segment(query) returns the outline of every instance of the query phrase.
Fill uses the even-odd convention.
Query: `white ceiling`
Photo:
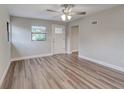
[[[58,4],[9,4],[7,5],[10,15],[13,16],[25,17],[32,18],[43,19],[50,20],[54,20],[61,21],[60,15],[62,14],[59,13],[55,13],[47,12],[46,9],[52,9],[57,11],[61,11],[62,9],[63,8],[59,6],[62,6]],[[85,11],[87,12],[86,16],[95,12],[101,11],[107,9],[117,6],[118,5],[106,4],[76,4],[72,11],[77,11],[82,12],[80,11]],[[79,16],[75,15],[77,16],[73,16],[72,20],[78,19],[79,18],[84,16],[79,15],[81,16],[77,15]]]

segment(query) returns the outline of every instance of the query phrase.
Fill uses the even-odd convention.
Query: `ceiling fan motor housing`
[[[71,12],[73,6],[74,8],[74,5],[72,4],[62,4],[61,6],[65,8],[62,10],[64,14],[69,15],[70,11]]]

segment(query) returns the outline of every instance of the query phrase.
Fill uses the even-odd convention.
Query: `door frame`
[[[64,28],[65,31],[65,26],[64,25],[52,24],[52,30],[51,43],[51,54],[54,55],[55,54],[54,51],[54,40],[53,42],[54,36],[54,28],[58,26],[59,27],[60,26]],[[65,48],[63,52],[64,54],[66,51],[66,47]],[[65,47],[66,45],[65,43]],[[66,37],[65,36],[65,38],[66,38]]]
[[[70,47],[71,53],[76,52],[80,51],[79,50],[79,25],[73,25],[75,26],[71,26],[70,30],[71,28],[70,35]],[[77,27],[78,29],[78,43],[77,41],[78,45],[78,49],[77,50],[73,50],[72,47],[72,35],[73,31],[72,33],[73,29],[72,31],[73,27]]]
[[[79,39],[80,37],[80,24],[76,23],[72,24],[71,23],[68,27],[68,33],[67,38],[68,36],[67,41],[67,52],[68,54],[72,54],[71,42],[72,38],[71,37],[71,27],[75,26],[79,26],[78,27],[79,32],[78,30],[79,34]],[[78,53],[80,48],[79,49],[80,44],[78,39]]]

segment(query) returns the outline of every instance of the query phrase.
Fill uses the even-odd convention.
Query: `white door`
[[[65,53],[65,27],[61,25],[53,25],[53,40],[52,38],[53,45],[52,43],[53,47],[53,54]]]

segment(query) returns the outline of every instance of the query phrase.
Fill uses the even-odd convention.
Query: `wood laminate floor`
[[[124,73],[120,72],[110,68],[99,65],[94,63],[77,57],[77,53],[75,53],[70,55],[66,54],[61,54],[50,56],[39,58],[37,58],[12,62],[7,75],[4,81],[2,88],[27,89],[41,89],[39,88],[48,89],[64,89],[64,88],[68,89],[73,88],[78,89],[76,88],[83,89],[93,89],[91,88],[99,89],[103,88],[106,89],[110,88],[108,89],[115,88],[113,89],[120,88],[124,88]]]

